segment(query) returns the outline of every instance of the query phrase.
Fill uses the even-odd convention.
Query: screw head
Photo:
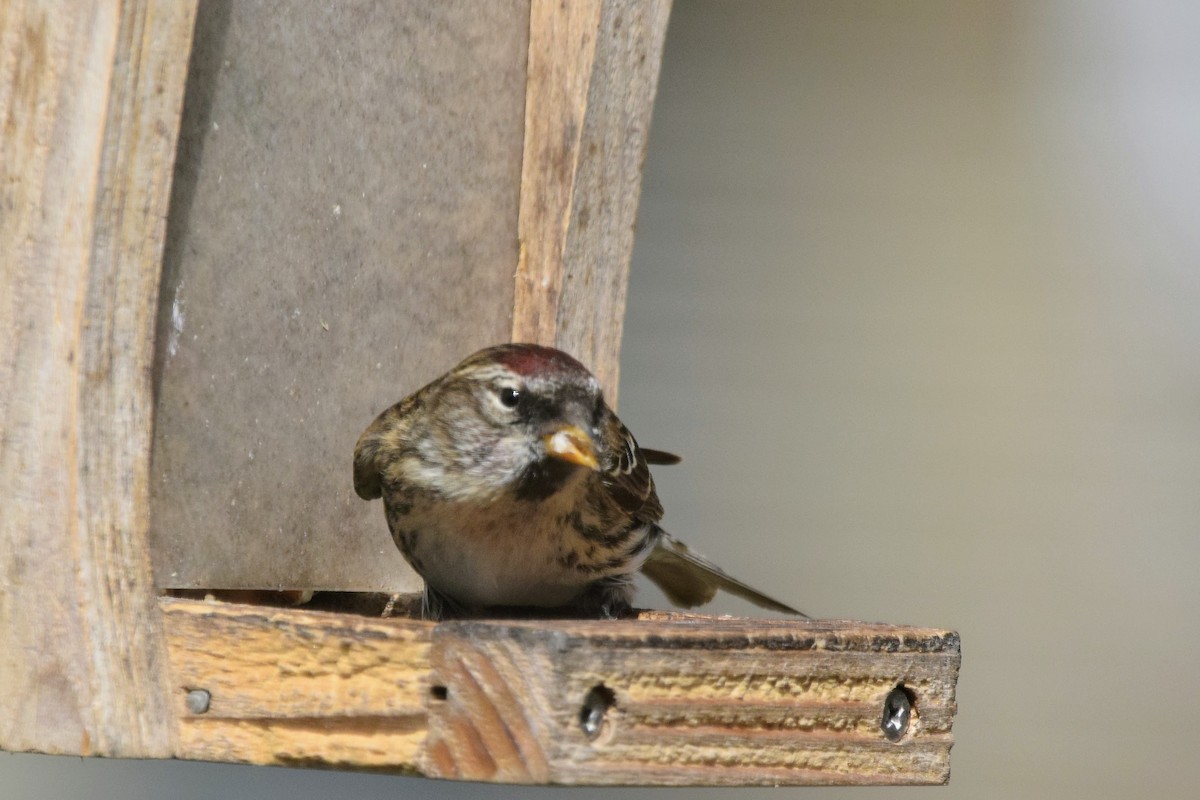
[[[197,715],[206,713],[209,709],[211,698],[211,694],[207,690],[201,689],[193,689],[188,692],[186,700],[186,704],[189,712]]]
[[[889,692],[884,701],[881,728],[886,738],[892,742],[899,742],[908,731],[913,713],[913,700],[910,692],[902,685],[898,685]]]
[[[585,698],[579,714],[580,727],[589,739],[596,740],[604,730],[604,725],[608,710],[615,704],[615,693],[610,689],[602,684],[598,684],[590,689]]]

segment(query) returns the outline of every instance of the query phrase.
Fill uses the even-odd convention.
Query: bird
[[[606,403],[598,380],[578,360],[561,350],[536,344],[511,342],[479,350],[441,376],[380,413],[358,438],[353,457],[353,488],[364,501],[382,498],[386,520],[396,546],[425,583],[423,615],[431,620],[493,614],[499,609],[526,609],[612,619],[630,614],[639,569],[676,605],[688,609],[707,603],[722,589],[767,609],[805,617],[804,613],[747,585],[668,534],[659,524],[664,512],[648,466],[677,464],[681,459],[671,453],[642,447]]]

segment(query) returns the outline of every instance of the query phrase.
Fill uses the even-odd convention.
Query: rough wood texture
[[[12,2],[0,13],[0,170],[0,536],[0,748],[118,756],[163,756],[173,752],[161,636],[151,579],[147,535],[151,340],[164,226],[195,3],[142,1],[121,3]]]
[[[597,374],[612,405],[616,404],[620,346],[628,272],[650,120],[670,5],[669,0],[589,0],[569,3],[535,0],[531,3],[524,150],[518,230],[521,244],[516,277],[512,339],[559,346],[577,356]]]
[[[947,778],[960,651],[957,635],[948,631],[852,622],[732,619],[654,612],[635,622],[489,621],[433,623],[164,599],[182,758],[381,769],[447,778],[519,783],[688,785],[944,783]],[[880,729],[884,698],[901,683],[914,696],[917,713],[905,738],[889,742]],[[580,719],[589,696],[611,699],[593,736],[586,733]],[[200,715],[186,708],[187,693],[197,688],[211,692],[210,708]]]
[[[365,769],[413,770],[426,735],[425,703],[428,690],[431,623],[406,620],[373,620],[363,617],[195,601],[163,600],[172,668],[173,701],[178,717],[180,755],[187,758],[267,764],[344,766]],[[211,693],[211,705],[204,714],[190,713],[186,695],[196,688]]]
[[[556,344],[558,299],[562,289],[565,246],[570,219],[581,138],[585,122],[602,0],[583,0],[573,3],[531,0],[520,207],[518,229],[520,247],[514,298],[513,340]]]
[[[856,623],[697,619],[576,624],[486,623],[443,625],[434,633],[434,680],[446,687],[447,701],[432,704],[426,774],[476,780],[541,783],[698,785],[943,783],[948,778],[955,682],[959,657],[957,637],[948,632]],[[884,698],[900,682],[916,695],[920,718],[907,739],[893,745],[880,730]],[[613,705],[598,738],[588,738],[580,722],[584,700],[596,686],[613,692]]]

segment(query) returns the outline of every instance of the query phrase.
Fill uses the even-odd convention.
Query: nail
[[[209,709],[211,699],[211,695],[207,690],[201,689],[193,689],[188,692],[186,700],[187,707],[190,712],[197,715],[206,713]]]

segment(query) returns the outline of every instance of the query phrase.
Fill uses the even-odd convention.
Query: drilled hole
[[[609,711],[615,704],[615,693],[610,689],[602,684],[598,684],[590,689],[584,699],[579,715],[580,727],[589,739],[595,740],[604,732]]]
[[[430,694],[433,700],[438,701],[445,701],[448,697],[448,688],[443,685],[433,685],[430,689]]]

